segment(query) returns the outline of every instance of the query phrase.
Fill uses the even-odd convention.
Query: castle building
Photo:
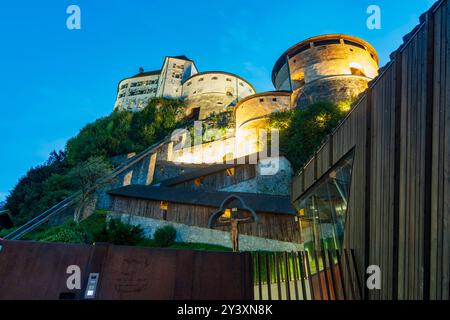
[[[124,79],[119,82],[114,110],[138,111],[143,109],[150,98],[159,97],[177,99],[182,99],[186,101],[186,116],[192,116],[196,119],[203,119],[214,113],[226,112],[228,107],[233,107],[240,100],[256,92],[255,88],[247,81],[241,77],[230,73],[219,71],[212,71],[199,73],[193,61],[184,56],[175,57],[166,57],[161,70],[146,72],[141,68],[139,73],[129,78]]]
[[[118,83],[116,102],[113,110],[120,110],[137,111],[143,109],[146,105],[148,100],[155,97],[176,98],[181,98],[181,85],[182,81],[197,73],[198,73],[195,63],[185,56],[177,56],[175,57],[165,57],[161,70],[146,72],[140,67],[139,73],[131,77],[122,80]]]
[[[367,42],[356,37],[340,34],[330,34],[310,38],[300,42],[290,48],[282,54],[275,64],[272,74],[272,82],[277,90],[288,90],[293,92],[292,96],[293,104],[299,107],[304,107],[314,102],[325,100],[336,102],[359,96],[368,86],[368,82],[378,75],[378,57],[374,48]]]

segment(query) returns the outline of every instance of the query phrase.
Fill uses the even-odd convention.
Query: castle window
[[[259,102],[264,102],[264,100],[265,99],[261,98],[260,97]]]
[[[235,172],[235,168],[229,168],[226,170],[227,176],[234,176]]]
[[[218,80],[218,77],[212,77],[212,80]]]
[[[243,87],[245,85],[241,82],[238,84]]]
[[[365,47],[362,45],[356,42],[349,40],[344,40],[344,44],[350,45],[356,47],[360,48],[361,49],[365,50]]]
[[[219,101],[218,103],[217,101],[217,105],[223,105],[223,103]]]
[[[353,75],[366,77],[365,73],[360,69],[356,68],[352,68],[351,66],[350,71],[351,69],[351,74]]]
[[[204,81],[204,78],[201,78],[197,81],[201,82],[199,81]]]
[[[315,47],[328,45],[335,44],[340,44],[340,40],[338,39],[331,39],[327,40],[323,40],[314,42],[314,45]]]
[[[194,182],[195,186],[199,187],[201,186],[203,181],[203,177],[201,177],[194,180]]]
[[[231,82],[233,80],[230,78],[226,78],[226,82],[227,81]]]
[[[273,98],[272,101],[276,102],[277,100],[277,98]]]
[[[348,66],[350,66],[350,70],[352,75],[363,76],[365,77],[366,76],[363,70],[363,68],[359,63],[353,62]]]
[[[197,108],[193,108],[191,112],[191,115],[194,120],[199,120],[200,114],[200,107],[195,107]]]
[[[310,44],[307,44],[299,48],[290,54],[290,56],[295,56],[297,54],[307,50],[310,49]]]
[[[189,82],[185,85],[190,86],[191,84],[191,82]]]

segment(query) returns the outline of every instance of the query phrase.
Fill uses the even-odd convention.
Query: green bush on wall
[[[82,227],[73,222],[69,222],[57,227],[53,228],[45,232],[41,236],[41,241],[48,242],[71,243],[76,243],[80,244],[87,243],[92,243],[91,235]]]
[[[337,104],[329,101],[323,101],[312,104],[305,108],[273,113],[270,117],[270,126],[280,131],[280,152],[286,155],[286,156],[291,163],[295,171],[300,170],[326,138],[351,109],[354,99],[350,99]]]
[[[104,225],[102,230],[96,240],[98,242],[107,242],[112,244],[121,245],[136,245],[144,239],[143,230],[140,226],[131,225],[123,223],[117,219],[111,219]]]
[[[176,230],[173,226],[169,225],[156,229],[154,236],[154,240],[156,245],[162,247],[167,247],[172,245],[175,243],[176,235]]]

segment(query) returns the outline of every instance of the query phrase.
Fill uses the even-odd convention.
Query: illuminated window
[[[226,172],[227,172],[227,176],[234,176],[235,172],[235,168],[228,168]]]
[[[366,77],[365,73],[360,69],[356,68],[352,68],[351,66],[350,71],[351,69],[351,74],[353,75]]]
[[[201,186],[203,181],[203,177],[201,177],[194,180],[195,187],[196,186],[198,187]]]
[[[223,213],[219,218],[219,222],[223,222],[221,223],[228,222],[231,218],[231,209],[227,208],[228,209],[225,209]]]
[[[160,204],[160,209],[163,210],[168,210],[168,202],[166,201],[161,201]]]

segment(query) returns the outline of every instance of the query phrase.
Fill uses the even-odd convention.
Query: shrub
[[[58,152],[53,151],[46,162],[39,166],[32,168],[21,178],[8,196],[5,203],[4,208],[10,211],[12,217],[16,225],[20,225],[42,212],[63,199],[70,193],[67,181],[63,180],[61,175],[67,170],[66,156],[64,152]]]
[[[162,247],[167,247],[172,245],[175,243],[176,233],[176,229],[172,226],[170,225],[166,225],[166,226],[159,228],[155,231],[154,238],[154,240],[157,246]]]
[[[85,126],[76,137],[69,140],[66,146],[68,163],[73,166],[85,161],[91,157],[101,156],[107,158],[118,155],[131,152],[139,152],[168,135],[178,125],[178,119],[182,113],[184,105],[181,101],[158,98],[154,98],[149,101],[147,106],[141,112],[121,111],[115,111],[110,115],[99,119]]]
[[[42,235],[41,241],[48,242],[76,243],[81,243],[79,244],[87,243],[91,243],[92,240],[87,232],[83,228],[72,222],[65,224],[58,227],[52,228],[50,229]]]
[[[350,109],[350,102],[338,104],[326,101],[322,101],[310,105],[303,109],[297,109],[284,112],[273,113],[270,118],[270,124],[272,128],[280,129],[280,152],[284,153],[291,163],[295,171],[298,171],[313,154],[316,149],[321,145],[328,134],[330,134],[337,125],[345,116]]]
[[[143,240],[143,229],[139,226],[135,226],[123,223],[117,219],[111,219],[104,226],[102,230],[95,240],[97,242],[107,242],[112,244],[121,245],[136,245]]]

